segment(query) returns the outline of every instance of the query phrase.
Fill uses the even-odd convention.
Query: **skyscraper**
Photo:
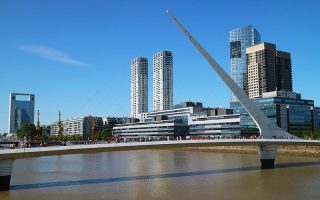
[[[35,96],[34,94],[14,93],[10,93],[9,106],[9,125],[8,129],[9,133],[15,133],[17,129],[19,129],[22,125],[30,123],[34,124],[34,118],[35,100]]]
[[[153,111],[167,110],[172,109],[173,105],[173,59],[172,52],[168,51],[161,51],[153,55]]]
[[[292,74],[291,56],[290,53],[277,50],[276,64],[277,66],[277,88],[278,90],[293,91]]]
[[[236,82],[239,87],[246,91],[247,89],[247,80],[246,82],[247,77],[246,72],[247,72],[246,57],[246,48],[252,45],[259,43],[261,39],[259,33],[252,25],[248,25],[237,29],[232,30],[229,34],[230,50],[230,56],[231,74],[231,78]],[[236,97],[232,94],[231,101],[232,102],[238,101]]]
[[[138,113],[148,112],[148,62],[147,58],[139,57],[135,58],[131,61],[131,115],[132,117],[136,117]]]
[[[250,98],[254,98],[261,97],[263,93],[278,90],[292,91],[292,83],[291,64],[291,60],[290,53],[279,51],[276,50],[276,44],[267,43],[263,42],[263,43],[258,44],[248,47],[246,51],[247,53],[247,63],[248,85],[248,94]]]

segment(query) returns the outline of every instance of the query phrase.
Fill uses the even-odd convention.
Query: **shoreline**
[[[240,153],[257,154],[257,147],[255,146],[217,146],[215,147],[186,147],[177,149],[177,150],[188,151],[190,150],[195,151],[211,152],[232,153]],[[278,146],[277,149],[277,155],[296,156],[303,156],[320,157],[320,147],[316,146]]]

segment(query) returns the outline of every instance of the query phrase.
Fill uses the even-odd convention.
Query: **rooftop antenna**
[[[41,129],[40,122],[40,113],[38,108],[37,113],[37,125],[36,129],[39,130]]]
[[[61,118],[61,113],[59,109],[59,113],[58,126],[58,134],[61,135],[63,134],[63,130]]]

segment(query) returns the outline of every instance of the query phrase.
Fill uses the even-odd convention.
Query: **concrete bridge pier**
[[[277,149],[276,145],[267,145],[265,146],[258,146],[258,152],[260,159],[261,165],[261,169],[270,169],[274,168],[274,163],[276,155],[276,151]]]
[[[5,160],[0,160],[0,191],[7,190],[9,190],[11,177],[12,169],[14,161],[13,159],[3,159]]]

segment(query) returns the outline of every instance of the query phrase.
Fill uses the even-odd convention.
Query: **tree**
[[[60,134],[58,134],[55,139],[58,141],[64,141],[64,137],[65,139],[64,135]]]
[[[106,129],[104,129],[100,131],[95,134],[95,139],[100,140],[104,140],[108,137],[111,137],[112,135],[112,129],[108,128]]]
[[[315,129],[313,134],[312,135],[313,137],[311,138],[316,139],[320,139],[320,128],[316,128],[318,129]]]
[[[91,132],[91,139],[96,139],[97,137],[96,132],[97,124],[97,120],[96,118],[91,116],[92,115],[87,116],[88,119],[90,124]]]
[[[76,135],[71,135],[70,140],[73,141],[79,141],[81,138],[80,134],[74,134]]]
[[[49,135],[47,135],[43,134],[42,136],[41,134],[41,140],[44,141],[48,141],[49,139]]]
[[[17,131],[17,136],[21,139],[25,137],[27,137],[29,139],[33,139],[35,137],[36,133],[36,128],[34,124],[25,124],[21,126]]]

